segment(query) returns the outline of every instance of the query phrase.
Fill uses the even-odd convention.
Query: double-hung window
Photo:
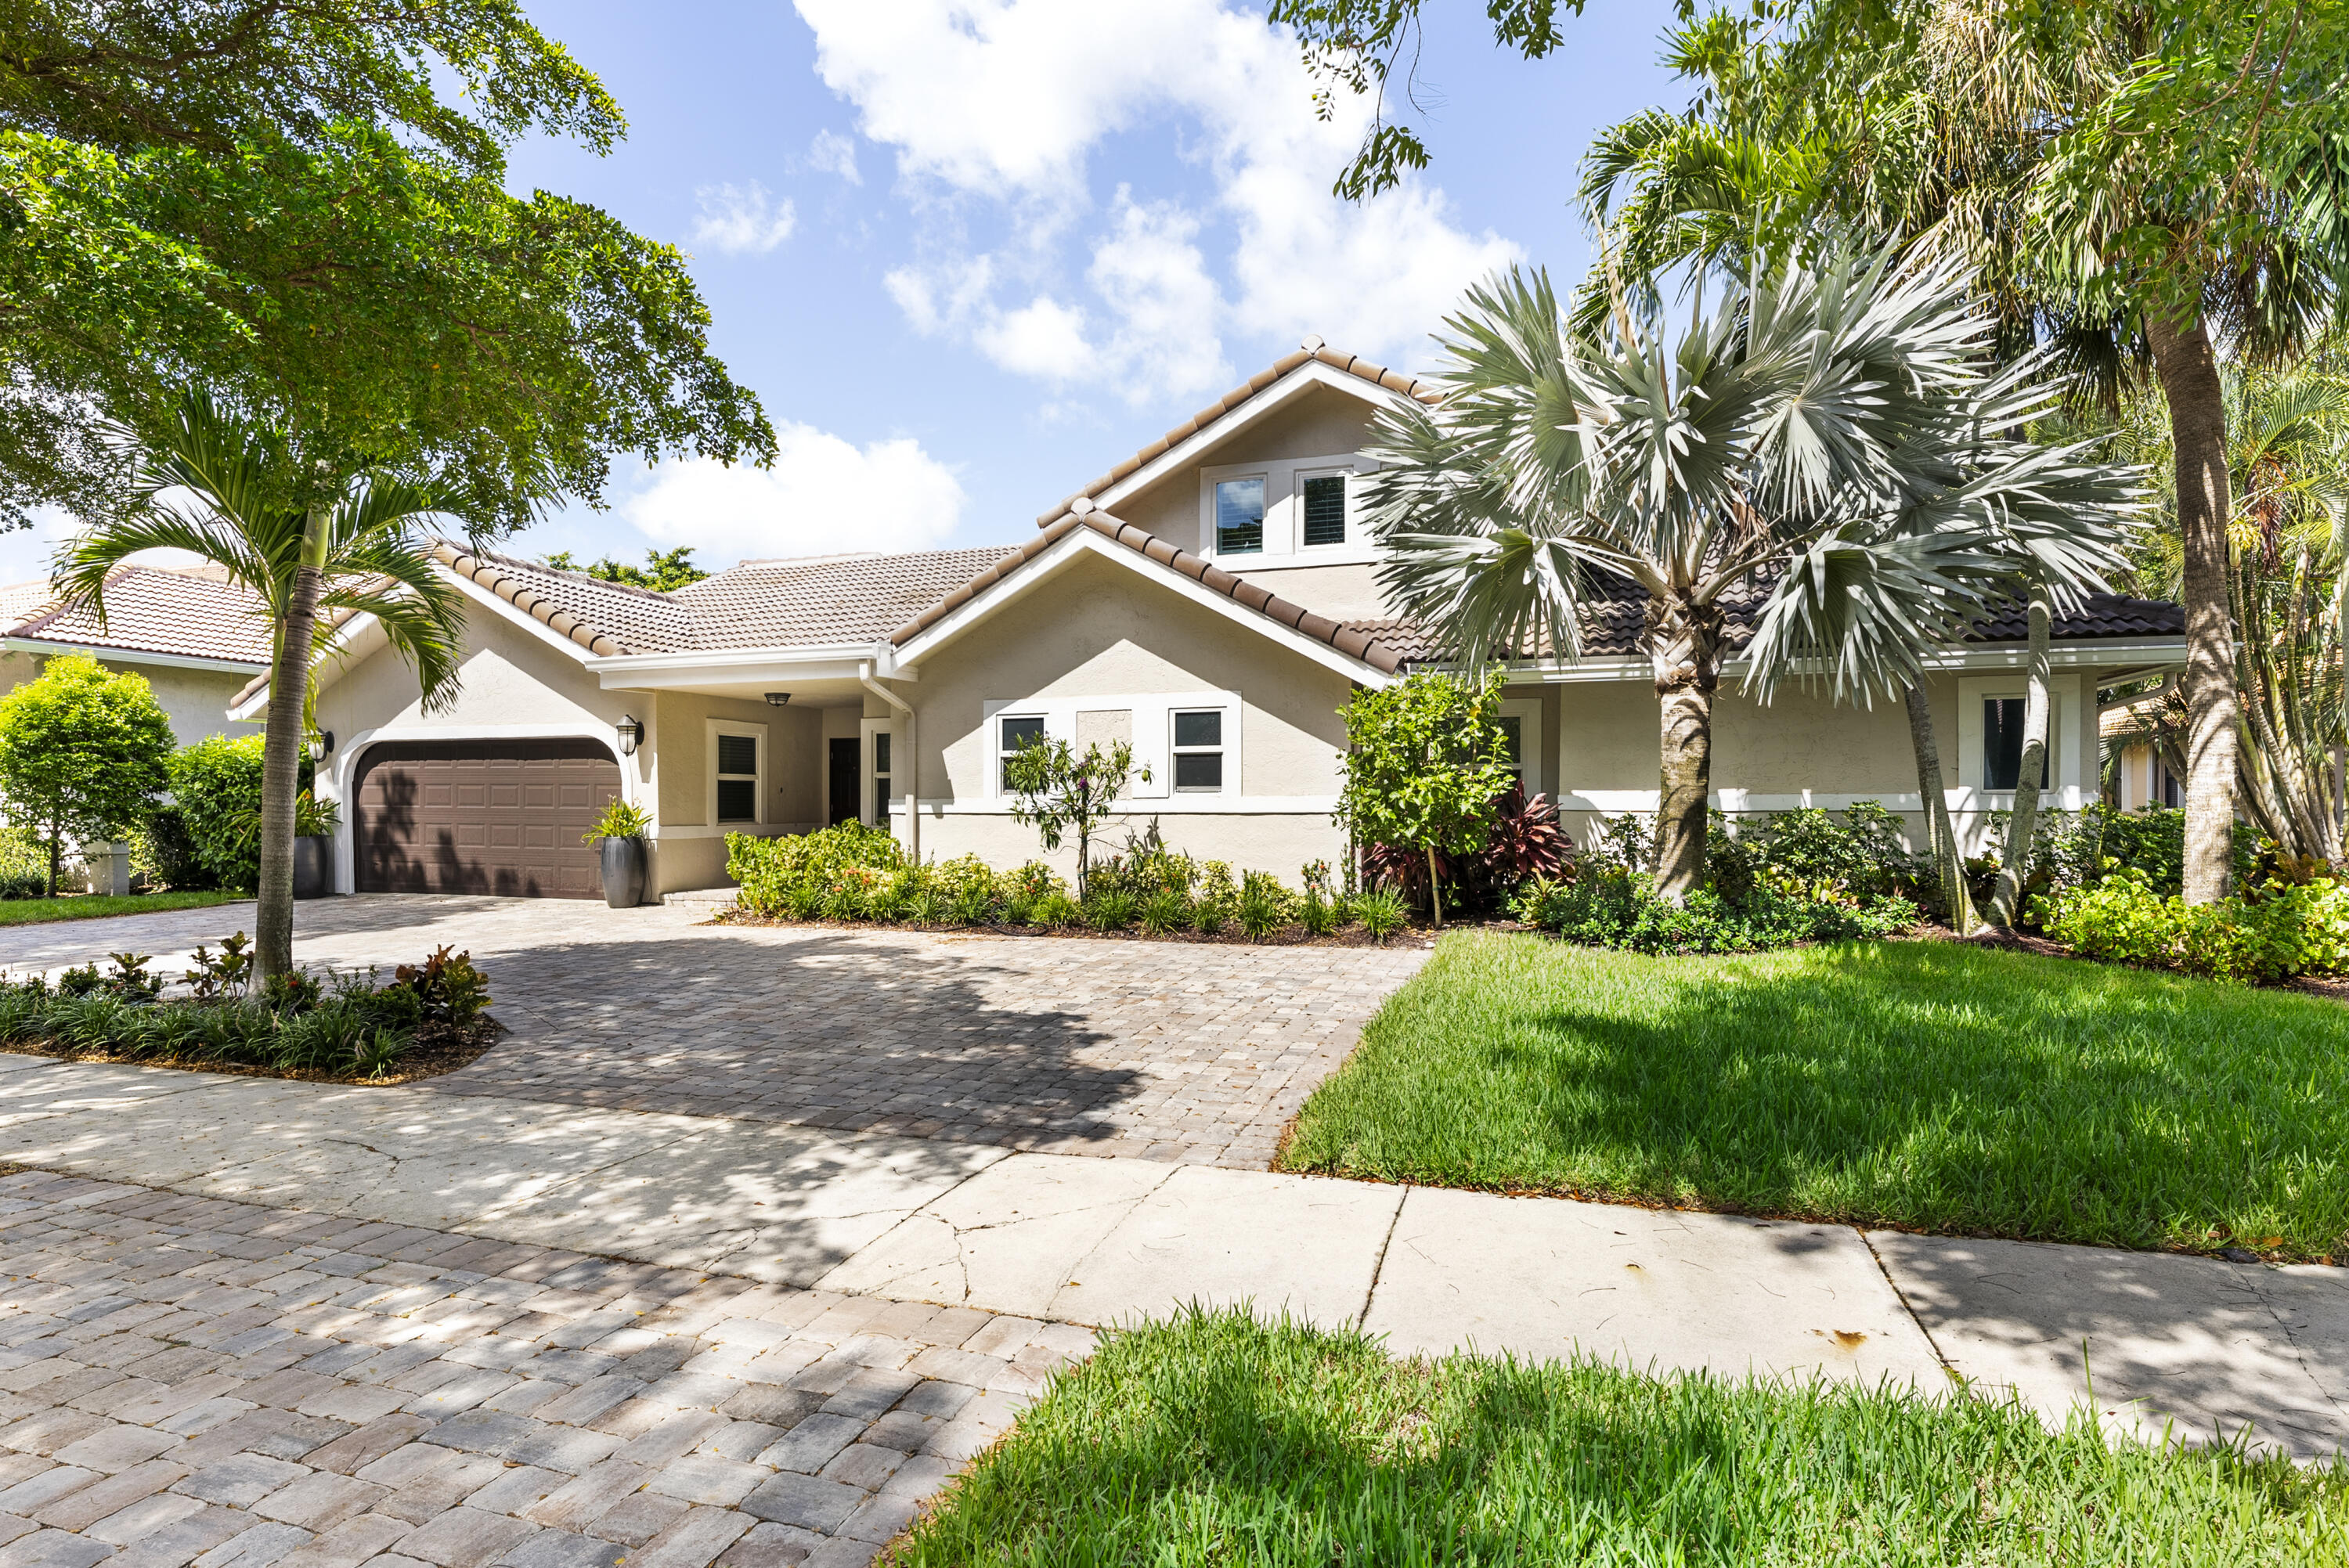
[[[2026,699],[2020,697],[1990,697],[1983,700],[1983,789],[2001,792],[2017,789],[2021,774],[2024,738]],[[2048,766],[2052,758],[2052,744],[2043,754],[2042,789],[2048,788]]]
[[[1179,793],[1222,792],[1225,784],[1224,714],[1221,709],[1178,711],[1173,714],[1173,789]]]
[[[1346,541],[1346,479],[1341,473],[1307,476],[1300,482],[1301,542],[1306,547],[1342,545]]]
[[[873,822],[885,826],[888,823],[892,796],[892,731],[876,729],[873,736],[873,770],[874,776]]]
[[[759,743],[755,735],[721,733],[716,737],[716,806],[719,823],[754,822],[758,820],[759,790]]]
[[[1216,551],[1217,554],[1260,553],[1265,549],[1266,481],[1261,476],[1219,481],[1215,488]]]
[[[1044,737],[1044,720],[1038,717],[1003,717],[998,720],[999,740],[999,781],[1000,792],[1006,796],[1015,793],[1009,776],[1009,762],[1024,747],[1043,742]]]

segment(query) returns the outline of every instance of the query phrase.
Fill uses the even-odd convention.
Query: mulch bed
[[[903,931],[950,936],[1039,937],[1058,939],[1249,946],[1425,948],[1433,945],[1436,933],[1417,926],[1397,931],[1381,943],[1357,928],[1315,937],[1295,924],[1255,940],[1233,929],[1211,935],[1191,931],[1150,936],[1137,926],[1107,933],[1086,927],[1054,928],[1015,924],[932,924],[861,921],[798,920],[762,916],[738,910],[722,911],[707,923],[755,927],[783,927],[850,931]],[[1473,922],[1447,923],[1446,930],[1468,928]]]
[[[376,1079],[311,1069],[288,1071],[256,1064],[120,1056],[110,1052],[75,1049],[49,1042],[0,1041],[0,1050],[67,1062],[116,1064],[371,1088],[396,1087],[446,1074],[469,1065],[486,1052],[504,1030],[502,1026],[485,1015],[465,1028],[419,1028],[417,1045],[398,1061],[394,1072]]]

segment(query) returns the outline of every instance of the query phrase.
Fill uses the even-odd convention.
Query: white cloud
[[[1215,0],[907,0],[884,7],[864,0],[795,0],[817,39],[819,74],[857,108],[863,136],[895,148],[906,189],[918,201],[996,202],[1012,228],[1017,253],[978,251],[948,240],[890,276],[891,290],[917,330],[959,334],[1008,368],[1056,382],[1095,381],[1136,401],[1215,390],[1231,375],[1222,340],[1233,332],[1292,341],[1312,331],[1353,352],[1409,362],[1467,284],[1521,254],[1505,237],[1465,230],[1440,190],[1415,181],[1365,205],[1340,202],[1328,189],[1361,134],[1361,107],[1343,98],[1335,121],[1318,121],[1293,37],[1263,23],[1261,9]],[[1169,121],[1179,153],[1206,170],[1215,195],[1195,210],[1115,192],[1106,223],[1085,238],[1084,296],[1071,289],[1060,246],[1092,207],[1087,163],[1108,138]]]
[[[771,252],[792,234],[796,219],[794,205],[788,200],[775,201],[764,186],[754,181],[745,190],[728,183],[697,190],[699,211],[693,235],[695,242],[728,253],[763,253]]]
[[[808,167],[817,171],[833,173],[854,186],[864,183],[856,161],[856,145],[854,138],[828,129],[817,131],[812,142],[808,157]]]
[[[898,438],[855,446],[841,437],[803,425],[786,423],[778,428],[779,452],[772,468],[761,469],[697,458],[664,463],[652,469],[644,485],[616,508],[626,521],[662,546],[690,545],[708,562],[862,551],[920,550],[937,546],[959,522],[967,500],[953,469],[930,456],[913,438]]]

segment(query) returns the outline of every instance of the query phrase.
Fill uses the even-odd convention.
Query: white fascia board
[[[1313,359],[1233,409],[1216,418],[1149,462],[1091,497],[1100,510],[1115,513],[1117,503],[1170,474],[1195,464],[1206,449],[1279,409],[1311,387],[1326,387],[1353,396],[1374,406],[1393,406],[1408,401],[1402,395]]]
[[[1040,588],[1082,554],[1089,553],[1123,567],[1319,665],[1364,686],[1383,687],[1396,678],[1315,638],[1308,637],[1151,558],[1080,524],[1037,556],[895,650],[899,678],[911,678],[907,672],[966,631]]]
[[[605,689],[667,689],[718,683],[745,683],[764,679],[856,679],[862,665],[870,665],[878,676],[911,680],[918,677],[912,672],[899,669],[895,652],[885,640],[780,648],[762,648],[591,657],[584,662]]]
[[[52,655],[69,653],[86,653],[102,660],[199,671],[254,675],[269,667],[265,662],[210,658],[106,645],[91,642],[16,637],[0,638],[0,649],[39,655]]]

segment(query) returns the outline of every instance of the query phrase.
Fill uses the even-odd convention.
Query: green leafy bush
[[[184,814],[175,803],[160,804],[130,837],[132,870],[144,877],[150,890],[161,888],[186,889],[210,887],[216,881],[204,866]],[[12,896],[5,892],[5,871],[0,871],[0,896]]]
[[[2044,934],[2086,956],[2243,982],[2271,982],[2303,975],[2349,972],[2349,887],[2325,877],[2297,884],[2272,879],[2252,892],[2205,905],[2188,905],[2178,894],[2163,895],[2151,874],[2127,866],[2096,882],[2043,899],[2035,912]]]
[[[212,736],[174,751],[166,763],[172,799],[182,819],[199,863],[218,886],[246,891],[257,886],[259,845],[254,827],[261,808],[264,738]]]
[[[798,914],[795,894],[809,892],[829,912],[844,872],[894,872],[908,864],[898,841],[885,830],[849,821],[809,834],[765,837],[739,833],[728,833],[728,874],[740,885],[737,902],[746,910],[769,917]],[[861,918],[861,884],[853,891],[854,908],[831,918]]]
[[[1913,928],[1920,916],[1916,905],[1893,894],[1864,898],[1786,891],[1766,881],[1754,883],[1742,902],[1733,903],[1713,890],[1699,890],[1677,904],[1659,895],[1649,874],[1612,867],[1566,882],[1538,881],[1522,892],[1516,906],[1517,919],[1578,943],[1650,953],[1681,954],[1759,951],[1812,941],[1882,938]]]
[[[1173,935],[1189,927],[1193,913],[1190,900],[1181,893],[1166,888],[1152,893],[1143,903],[1140,910],[1140,923],[1145,934],[1162,938]]]
[[[1408,924],[1408,912],[1400,895],[1390,890],[1379,889],[1358,894],[1351,900],[1350,910],[1353,919],[1375,940],[1383,944],[1385,938]]]
[[[1121,931],[1133,924],[1139,914],[1139,903],[1133,893],[1118,889],[1103,890],[1096,889],[1088,895],[1083,907],[1084,923],[1092,929],[1102,932]]]

